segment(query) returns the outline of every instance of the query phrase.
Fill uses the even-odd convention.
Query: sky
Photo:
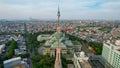
[[[36,19],[57,19],[56,15],[57,13],[58,4],[60,5],[61,19],[73,20],[80,19],[97,19],[114,20],[120,20],[120,0],[0,0],[0,19],[29,19],[30,17]]]

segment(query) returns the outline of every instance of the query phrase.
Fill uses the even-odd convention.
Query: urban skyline
[[[86,0],[60,0],[60,5],[61,5],[60,7],[62,12],[61,15],[62,13],[61,19],[66,19],[70,20],[73,19],[71,20],[78,19],[97,19],[114,20],[119,20],[120,16],[120,7],[119,9],[120,5],[120,1],[118,0],[112,1],[114,0],[88,0],[90,1]],[[48,19],[46,20],[56,19],[56,14],[53,13],[56,13],[57,9],[56,9],[58,4],[58,0],[51,0],[53,1],[47,0],[18,0],[20,1],[16,0],[0,0],[0,19],[17,19],[19,20],[24,19],[28,19],[30,17],[37,19],[43,20]]]
[[[120,66],[120,23],[118,9],[120,1],[104,0],[103,1],[97,0],[91,0],[87,1],[79,0],[81,1],[73,0],[68,1],[58,0],[47,1],[40,0],[42,1],[34,0],[35,1],[29,0],[24,0],[20,1],[14,0],[9,1],[7,0],[3,0],[5,1],[0,1],[0,5],[3,10],[0,10],[1,17],[4,16],[4,12],[6,14],[6,18],[0,19],[0,68],[119,68]],[[29,17],[25,17],[28,16],[29,14]],[[79,13],[82,12],[84,13]]]

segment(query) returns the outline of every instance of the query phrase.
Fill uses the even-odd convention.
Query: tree
[[[14,49],[18,48],[17,43],[17,42],[13,40],[10,42],[10,45],[9,49],[7,53],[7,57],[9,58],[13,58],[12,57],[14,54]]]
[[[33,67],[33,68],[37,68],[35,67],[40,68],[53,68],[54,65],[53,64],[54,59],[53,61],[54,58],[51,58],[47,56],[39,55],[41,56],[37,56],[33,58],[32,57]]]

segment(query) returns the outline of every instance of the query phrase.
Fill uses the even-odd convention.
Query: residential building
[[[104,46],[103,47],[102,55],[104,58],[105,59],[109,62],[107,63],[109,63],[115,68],[119,68],[120,66],[120,40],[114,40],[116,41],[110,40],[112,41],[109,40],[103,43]]]

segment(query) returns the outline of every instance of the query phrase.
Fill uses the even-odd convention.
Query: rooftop
[[[82,61],[84,62],[79,62],[81,66],[81,68],[92,68],[90,64],[87,60]]]
[[[89,57],[86,56],[84,51],[80,51],[82,52],[76,52],[75,55],[76,56],[81,67],[82,68],[92,68],[92,67],[88,61]]]
[[[111,44],[114,44],[116,46],[120,46],[120,40],[108,40],[104,42],[109,45]]]
[[[67,46],[73,46],[72,42],[68,39],[66,38],[65,37],[64,33],[62,32],[61,31],[59,35],[56,31],[51,37],[51,38],[46,41],[45,46],[48,46],[52,49],[56,49],[58,46],[58,40],[57,40],[59,37],[60,41],[60,48],[63,49],[67,49]]]
[[[4,61],[4,64],[10,63],[14,61],[21,60],[21,57],[16,57],[18,58],[14,58]]]
[[[103,66],[99,61],[100,60],[90,60],[91,64],[93,68],[104,68],[104,64]]]

